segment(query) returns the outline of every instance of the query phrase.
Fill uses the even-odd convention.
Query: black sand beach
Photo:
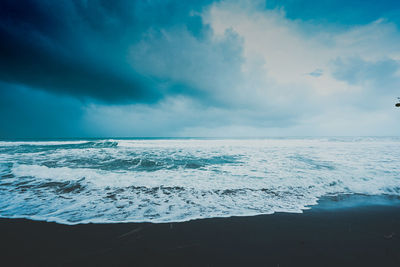
[[[302,214],[279,213],[271,215],[197,220],[188,222],[167,224],[134,223],[116,224],[91,224],[70,226],[53,223],[33,221],[24,219],[0,219],[0,242],[1,266],[400,266],[400,205],[380,205],[368,204],[357,206],[329,209],[330,201],[326,201],[325,205],[306,211]]]

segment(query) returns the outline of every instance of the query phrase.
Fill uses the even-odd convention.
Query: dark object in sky
[[[396,107],[400,107],[400,97],[398,97],[399,103],[396,103],[395,105]]]

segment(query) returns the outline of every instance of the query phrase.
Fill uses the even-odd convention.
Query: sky
[[[116,1],[96,0],[1,0],[0,8],[0,138],[139,137],[257,137],[282,136],[398,136],[400,132],[400,109],[394,105],[400,95],[400,1],[351,0],[253,0],[206,0],[190,1],[170,0]]]

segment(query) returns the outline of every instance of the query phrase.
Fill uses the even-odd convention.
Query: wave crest
[[[100,140],[75,143],[21,144],[0,146],[0,216],[7,217],[20,216],[45,219],[71,224],[89,222],[172,222],[200,218],[263,214],[278,212],[300,212],[316,202],[321,196],[345,194],[386,195],[400,196],[400,141],[396,139],[379,141],[374,141],[312,140],[301,140],[121,140]]]

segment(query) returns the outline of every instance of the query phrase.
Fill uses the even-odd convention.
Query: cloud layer
[[[143,136],[248,136],[293,135],[396,135],[400,132],[399,113],[393,106],[400,89],[400,36],[397,18],[400,8],[396,2],[384,5],[371,1],[357,3],[358,12],[352,14],[356,1],[350,4],[328,1],[311,7],[308,1],[292,0],[283,5],[278,1],[134,1],[117,1],[111,5],[106,1],[3,1],[0,5],[0,38],[5,41],[0,43],[0,91],[3,102],[0,118],[9,122],[0,132],[1,137]],[[41,121],[41,127],[33,127],[33,116]],[[332,17],[332,10],[338,15]]]

